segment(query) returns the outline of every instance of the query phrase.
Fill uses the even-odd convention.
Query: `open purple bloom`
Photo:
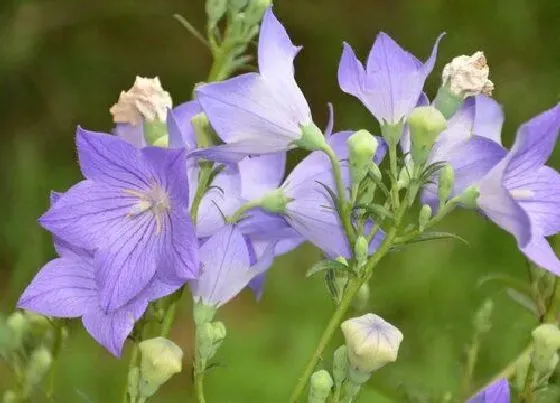
[[[227,155],[238,160],[249,154],[259,154],[284,151],[292,147],[294,141],[302,137],[302,126],[313,124],[309,107],[294,78],[293,60],[301,48],[292,43],[284,28],[274,15],[272,8],[268,8],[264,15],[260,31],[258,50],[259,73],[248,73],[222,82],[207,84],[197,89],[196,96],[212,125],[225,144],[205,150],[206,155],[215,157]]]
[[[438,43],[442,36],[438,37],[432,51],[431,55],[425,63],[420,62],[415,56],[403,49],[385,33],[380,33],[377,37],[368,57],[367,64],[365,69],[349,45],[344,43],[343,51],[339,66],[338,77],[340,88],[344,91],[358,98],[381,123],[395,124],[408,115],[415,107],[422,92],[425,80],[434,67]]]
[[[151,279],[145,287],[133,298],[125,304],[109,313],[102,307],[96,277],[96,260],[91,252],[78,248],[70,248],[67,244],[56,249],[64,251],[63,255],[47,263],[35,277],[26,289],[18,302],[18,307],[45,315],[64,318],[81,317],[83,324],[89,333],[101,344],[116,356],[120,356],[125,340],[132,330],[136,321],[143,315],[149,302],[172,293],[182,286],[182,284],[170,285],[162,282],[156,278]]]
[[[501,227],[514,235],[520,248],[531,261],[555,274],[560,276],[560,262],[545,238],[560,232],[560,174],[545,164],[553,150],[560,130],[560,103],[553,108],[548,110],[527,122],[519,128],[516,140],[509,153],[503,152],[505,157],[488,173],[480,183],[480,195],[478,202],[480,209],[493,221]]]
[[[198,244],[187,208],[188,194],[188,183],[185,168],[184,151],[149,147],[138,149],[117,137],[78,129],[77,140],[80,167],[86,179],[74,186],[57,201],[40,219],[41,224],[56,236],[80,248],[95,251],[96,280],[98,289],[100,306],[106,312],[112,312],[128,303],[150,283],[156,273],[166,281],[186,280],[197,276],[199,271],[197,252]]]
[[[501,145],[501,129],[503,122],[503,115],[500,105],[493,99],[482,95],[466,99],[462,107],[449,119],[447,127],[440,135],[428,159],[428,164],[439,162],[447,162],[453,166],[455,174],[455,180],[452,196],[459,194],[471,185],[476,185],[504,156],[504,149]],[[437,178],[434,178],[436,184],[430,184],[425,187],[422,197],[425,203],[429,203],[432,207],[437,208],[438,204],[437,196]]]
[[[228,226],[223,228],[207,240],[200,248],[200,253],[202,264],[202,272],[198,278],[190,281],[191,288],[194,300],[209,306],[220,307],[232,299],[256,277],[269,267],[274,256],[272,247],[264,254],[261,260],[254,265],[251,264],[247,243],[240,230],[232,226]]]
[[[505,379],[500,379],[487,386],[486,388],[470,399],[469,399],[467,403],[510,403],[510,390],[508,381]]]

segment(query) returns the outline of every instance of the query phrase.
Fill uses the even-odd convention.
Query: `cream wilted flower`
[[[444,67],[442,77],[444,85],[448,85],[452,93],[464,98],[481,94],[487,95],[491,95],[495,85],[489,79],[489,67],[486,59],[482,51],[478,51],[471,55],[461,55],[456,57]]]
[[[170,94],[162,88],[159,78],[150,78],[136,77],[133,87],[127,91],[121,91],[119,98],[116,104],[111,107],[110,112],[115,123],[131,124],[136,126],[141,124],[145,120],[150,122],[156,119],[165,123],[167,115],[167,110],[172,107],[172,100]]]
[[[362,372],[372,372],[397,359],[399,346],[403,339],[403,335],[398,328],[385,321],[379,316],[369,313],[362,316],[349,319],[341,324],[342,330],[348,350],[348,356],[351,366]]]
[[[183,352],[180,347],[168,339],[161,337],[155,337],[155,338],[143,341],[139,345],[139,349],[141,353],[141,359],[139,392],[141,396],[146,397],[152,396],[162,384],[166,382],[175,374],[181,372],[182,368],[182,364]]]

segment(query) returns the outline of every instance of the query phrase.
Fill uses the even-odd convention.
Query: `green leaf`
[[[316,263],[310,268],[306,271],[306,277],[310,277],[318,273],[326,270],[339,271],[347,271],[348,267],[342,263],[338,261],[334,260],[328,260],[324,259],[326,260],[321,260]]]
[[[508,296],[515,302],[521,306],[525,308],[530,312],[537,316],[539,315],[537,306],[531,298],[524,294],[512,288],[508,288],[507,291]]]
[[[341,295],[340,296],[339,291],[336,285],[336,276],[334,270],[330,269],[328,269],[325,274],[325,281],[330,294],[333,300],[337,305],[339,304]]]
[[[468,241],[456,234],[447,232],[423,232],[416,237],[406,242],[405,244],[419,243],[420,242],[445,239],[452,239],[457,240],[467,245],[469,245]]]
[[[420,176],[419,181],[420,184],[424,184],[428,182],[434,175],[446,165],[447,165],[447,162],[443,162],[441,161],[432,164],[426,167]]]

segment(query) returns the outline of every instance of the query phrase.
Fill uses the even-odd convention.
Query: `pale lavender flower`
[[[312,124],[311,112],[303,95],[294,78],[293,60],[301,48],[292,43],[284,28],[274,15],[272,8],[268,8],[264,15],[260,31],[258,50],[259,73],[249,73],[221,82],[204,85],[197,89],[196,96],[216,132],[226,144],[205,150],[205,155],[221,159],[225,155],[234,160],[250,154],[259,154],[283,151],[293,147],[293,142],[302,137],[302,127]]]
[[[80,167],[86,179],[74,186],[57,201],[40,219],[41,224],[56,236],[80,248],[95,251],[96,276],[100,306],[106,312],[112,312],[128,303],[146,287],[157,273],[159,277],[167,281],[185,280],[196,277],[199,271],[197,252],[198,244],[187,208],[188,196],[188,184],[185,168],[185,151],[147,147],[138,149],[117,137],[78,129],[77,140]]]
[[[473,397],[469,399],[467,403],[510,403],[510,389],[508,381],[505,379],[499,379],[488,386]]]
[[[410,113],[416,105],[423,89],[425,80],[434,67],[437,51],[437,47],[442,35],[436,41],[431,55],[425,63],[420,62],[415,56],[403,49],[385,33],[380,33],[377,37],[368,57],[367,64],[365,69],[354,53],[350,45],[344,43],[343,51],[339,66],[338,77],[340,88],[344,91],[358,98],[378,120],[382,124],[396,124]]]
[[[207,240],[200,248],[200,253],[202,264],[201,274],[198,278],[190,281],[190,285],[195,302],[218,308],[234,298],[241,290],[247,286],[252,279],[261,274],[269,267],[274,255],[273,247],[269,247],[261,259],[252,266],[246,240],[239,229],[231,225],[221,229]]]
[[[126,338],[132,330],[136,321],[142,316],[149,302],[172,293],[182,286],[182,282],[173,285],[167,284],[154,277],[150,280],[146,286],[129,301],[118,309],[108,312],[101,306],[97,276],[96,260],[92,252],[75,246],[55,237],[54,243],[59,257],[47,263],[35,277],[26,289],[18,302],[18,307],[48,316],[67,318],[80,316],[85,327],[92,337],[109,350],[112,354],[119,356]],[[53,203],[61,196],[54,194],[51,199]]]
[[[545,238],[560,232],[560,174],[545,164],[553,150],[560,130],[560,103],[524,124],[518,129],[516,141],[509,152],[503,151],[505,157],[479,182],[480,194],[478,204],[481,210],[493,221],[501,227],[514,235],[520,248],[531,261],[555,274],[560,276],[560,262]]]

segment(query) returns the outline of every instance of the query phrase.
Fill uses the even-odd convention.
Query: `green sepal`
[[[328,260],[324,259],[326,260],[321,260],[316,263],[310,268],[306,271],[306,277],[310,277],[316,274],[326,270],[332,270],[336,272],[348,272],[349,268],[341,262],[334,260]]]

